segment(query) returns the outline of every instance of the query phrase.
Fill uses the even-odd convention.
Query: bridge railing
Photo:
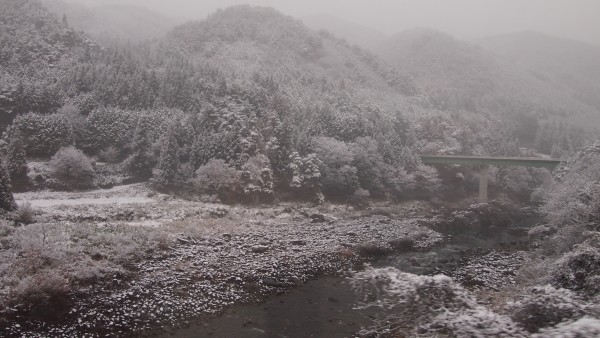
[[[447,155],[422,155],[420,156],[424,164],[455,164],[473,166],[480,166],[484,165],[497,166],[522,166],[529,167],[546,168],[552,170],[565,161],[564,159],[546,158],[518,157],[499,157],[477,156]]]

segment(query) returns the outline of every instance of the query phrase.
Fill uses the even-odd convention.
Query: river
[[[200,337],[326,337],[352,337],[363,327],[369,326],[377,313],[373,310],[355,310],[357,299],[348,282],[348,277],[323,277],[312,281],[289,292],[267,298],[262,304],[239,305],[232,307],[218,317],[202,319],[188,327],[175,330],[163,335],[163,337],[179,337],[183,338]],[[471,238],[456,239],[423,252],[411,252],[391,255],[374,261],[372,266],[379,267],[392,266],[406,272],[418,274],[429,274],[456,269],[462,262],[466,252],[479,249],[488,250],[497,245],[497,241],[485,241]]]

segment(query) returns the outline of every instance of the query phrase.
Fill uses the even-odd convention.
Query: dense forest
[[[562,155],[573,151],[586,142],[585,134],[575,127],[540,124],[535,116],[519,111],[512,119],[481,113],[470,104],[439,105],[440,96],[432,95],[411,76],[402,74],[373,54],[336,38],[324,31],[316,32],[305,27],[301,22],[270,9],[241,6],[219,11],[203,21],[187,23],[176,28],[164,38],[144,43],[101,45],[70,27],[67,16],[59,19],[35,1],[2,1],[2,65],[0,106],[4,131],[4,148],[21,147],[28,158],[51,158],[60,148],[73,146],[101,162],[120,164],[110,167],[135,181],[152,179],[158,189],[190,190],[191,186],[230,201],[268,201],[275,197],[300,196],[313,200],[348,198],[363,191],[374,196],[399,198],[415,193],[430,191],[438,181],[435,171],[420,164],[416,153],[512,155],[518,154],[519,142],[534,143],[541,152]],[[40,186],[66,187],[55,177],[37,177]],[[217,178],[222,183],[206,185],[201,178],[218,172],[232,176]],[[110,185],[110,179],[101,178],[88,182],[87,186]]]

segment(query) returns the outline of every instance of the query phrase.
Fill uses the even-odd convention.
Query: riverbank
[[[117,191],[91,193],[78,199],[49,196],[54,202],[47,202],[28,199],[26,195],[17,195],[18,202],[30,201],[36,209],[36,221],[57,223],[94,222],[94,232],[107,233],[118,227],[129,227],[162,234],[161,245],[128,265],[128,274],[105,275],[102,281],[69,295],[71,300],[65,304],[70,310],[59,320],[45,320],[20,311],[5,313],[2,334],[8,336],[113,336],[154,335],[165,329],[183,326],[196,318],[221,312],[231,305],[255,302],[271,294],[281,293],[316,277],[337,274],[374,257],[396,251],[424,249],[442,241],[442,235],[420,224],[424,222],[422,215],[430,214],[425,203],[410,203],[399,205],[381,205],[364,210],[354,210],[351,206],[325,205],[317,209],[307,205],[286,205],[252,208],[175,200],[166,196],[145,194],[139,185]],[[126,199],[131,196],[127,191],[135,192],[136,199],[130,205],[109,203],[110,198]],[[87,204],[69,202],[88,198]],[[109,260],[100,254],[99,261]],[[102,199],[103,203],[95,203],[94,199]]]

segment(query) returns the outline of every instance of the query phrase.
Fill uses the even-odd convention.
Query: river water
[[[354,310],[357,299],[346,277],[322,277],[281,295],[271,296],[261,304],[234,306],[218,317],[201,320],[186,328],[178,329],[163,336],[184,338],[199,337],[299,337],[327,337],[331,338],[352,337],[363,327],[370,326],[376,310]],[[413,252],[391,255],[378,260],[372,264],[376,267],[392,266],[406,272],[418,274],[428,274],[443,270],[451,270],[459,265],[467,249],[479,248],[488,249],[495,244],[472,239],[466,240],[455,240],[425,252]]]

